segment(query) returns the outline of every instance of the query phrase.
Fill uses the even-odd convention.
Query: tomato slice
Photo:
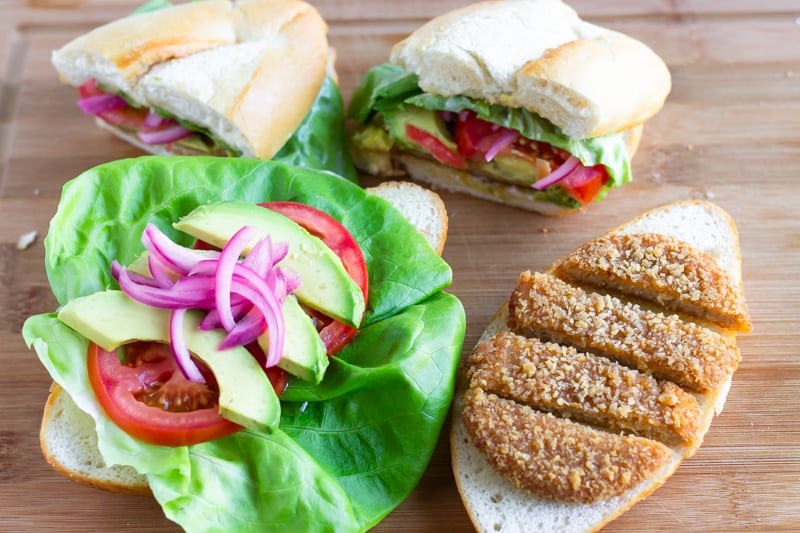
[[[95,78],[91,78],[84,83],[78,87],[78,91],[81,98],[84,98],[92,96],[98,96],[104,94],[106,94],[97,86]]]
[[[266,202],[260,205],[280,213],[289,218],[312,234],[319,238],[340,257],[347,272],[360,287],[366,304],[368,297],[368,273],[362,250],[345,226],[325,212],[308,205],[296,202],[282,201]],[[326,347],[328,355],[334,355],[353,339],[358,329],[315,313],[315,317],[321,326],[320,335]]]
[[[490,135],[495,131],[493,123],[477,118],[477,116],[473,111],[468,111],[462,115],[455,121],[454,138],[460,154],[466,157],[471,157],[479,151],[478,146],[481,141]]]
[[[216,439],[229,435],[241,429],[238,425],[220,416],[218,406],[219,391],[211,373],[201,365],[208,384],[200,384],[187,380],[177,365],[168,344],[148,342],[136,342],[121,347],[124,363],[115,352],[106,351],[91,342],[89,346],[87,362],[90,382],[101,406],[114,423],[128,434],[149,443],[170,446],[189,445]]]
[[[466,169],[468,165],[461,155],[452,151],[440,140],[431,134],[410,124],[406,124],[406,136],[411,140],[426,149],[436,160],[445,165],[457,168]]]
[[[577,180],[564,179],[559,184],[566,193],[582,205],[587,205],[595,198],[609,178],[606,168],[602,165],[596,165],[592,167],[585,167],[582,172],[583,176]]]

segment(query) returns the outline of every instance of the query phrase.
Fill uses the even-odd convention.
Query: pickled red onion
[[[115,94],[98,94],[100,95],[88,96],[79,99],[77,103],[79,107],[85,114],[94,115],[104,112],[119,109],[128,106],[127,102],[121,97]]]
[[[112,276],[128,296],[147,305],[171,310],[170,321],[170,341],[176,361],[188,380],[203,382],[204,378],[192,360],[185,342],[183,326],[186,310],[193,309],[208,311],[199,329],[222,327],[228,333],[220,345],[220,349],[251,343],[266,332],[270,336],[265,366],[269,367],[277,365],[283,353],[285,330],[282,308],[284,299],[299,286],[300,280],[294,273],[284,273],[277,265],[288,252],[288,244],[283,242],[273,245],[269,237],[259,240],[244,259],[239,258],[247,246],[256,237],[254,229],[246,226],[238,231],[221,252],[189,249],[175,243],[152,225],[148,225],[142,235],[142,242],[150,253],[148,264],[152,278],[131,272],[114,261],[111,268]]]
[[[574,156],[570,156],[566,161],[555,170],[543,178],[537,181],[531,185],[533,189],[543,190],[552,185],[557,183],[565,178],[577,168],[582,165],[581,164],[580,160]]]
[[[166,127],[151,131],[147,131],[141,130],[137,132],[137,136],[144,142],[149,145],[162,144],[166,144],[177,141],[192,134],[193,132],[177,122]]]

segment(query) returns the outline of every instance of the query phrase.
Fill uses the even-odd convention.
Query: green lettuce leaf
[[[389,316],[434,294],[451,283],[452,273],[449,265],[433,252],[425,239],[388,202],[366,193],[363,189],[337,176],[274,162],[243,158],[145,156],[99,165],[64,185],[59,205],[45,240],[46,251],[45,267],[52,290],[60,304],[110,287],[113,282],[108,267],[115,258],[122,264],[129,264],[144,251],[140,236],[147,222],[153,223],[179,243],[192,244],[191,238],[174,230],[170,224],[198,206],[212,201],[237,199],[256,203],[271,200],[299,201],[326,211],[342,222],[361,245],[369,270],[370,296],[364,324]]]
[[[339,88],[333,80],[326,76],[315,101],[305,118],[292,136],[273,158],[277,161],[307,168],[331,171],[353,182],[357,182],[357,174],[350,157],[344,126],[345,109]]]
[[[559,128],[546,119],[521,108],[510,108],[463,96],[447,97],[425,93],[419,88],[417,76],[395,65],[383,64],[370,69],[354,92],[349,109],[349,116],[362,124],[368,123],[378,112],[396,112],[401,106],[415,106],[427,109],[457,112],[467,109],[474,111],[481,119],[518,131],[526,138],[542,141],[565,150],[578,158],[587,166],[602,164],[608,169],[610,178],[604,189],[608,190],[632,181],[631,170],[624,134],[620,133],[580,140],[572,139],[561,132]]]
[[[151,222],[187,245],[192,241],[172,230],[170,223],[200,204],[216,199],[295,200],[319,207],[341,221],[362,246],[370,275],[369,307],[364,326],[352,343],[333,359],[325,379],[318,385],[293,380],[282,400],[281,429],[269,434],[248,430],[209,443],[173,448],[145,444],[125,434],[106,417],[91,389],[86,371],[87,340],[59,321],[54,313],[30,317],[23,326],[23,336],[52,376],[95,421],[99,447],[107,464],[127,464],[147,475],[152,491],[168,518],[191,531],[364,531],[378,522],[408,495],[423,473],[432,454],[453,395],[455,374],[465,332],[464,310],[458,299],[442,291],[451,281],[451,270],[426,241],[391,205],[338,176],[298,168],[271,161],[202,157],[144,157],[100,165],[66,184],[46,240],[46,267],[53,292],[60,303],[113,285],[108,272],[110,261],[131,262],[143,249],[138,239],[145,224]]]

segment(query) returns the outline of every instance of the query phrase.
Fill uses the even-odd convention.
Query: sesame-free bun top
[[[156,11],[132,15],[97,28],[53,52],[52,61],[64,81],[77,86],[92,78],[115,91],[120,91],[139,105],[163,110],[179,118],[203,127],[245,156],[269,159],[283,146],[310,110],[324,80],[329,54],[326,24],[317,11],[307,3],[296,0],[206,0],[182,4]]]
[[[419,76],[419,85],[426,92],[447,96],[462,95],[510,107],[522,107],[548,119],[569,136],[578,139],[600,136],[625,130],[642,123],[660,110],[671,88],[670,73],[662,59],[643,43],[626,35],[581,20],[573,9],[558,0],[507,0],[477,3],[434,18],[392,49],[390,60]]]

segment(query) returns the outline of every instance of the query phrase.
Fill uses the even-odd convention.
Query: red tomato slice
[[[103,112],[98,114],[103,120],[113,125],[122,126],[128,126],[137,130],[142,129],[144,125],[144,121],[148,113],[148,109],[138,108],[130,106]]]
[[[90,342],[87,361],[90,381],[100,404],[114,423],[130,435],[149,443],[170,446],[190,445],[220,438],[238,431],[242,428],[218,414],[218,390],[210,372],[204,369],[207,384],[199,384],[186,379],[178,367],[168,344],[146,342],[128,344],[122,348],[125,362],[121,362],[116,353],[106,351]]]
[[[81,98],[83,98],[105,94],[104,92],[97,87],[96,81],[93,77],[78,87],[78,91]]]
[[[479,119],[474,112],[468,111],[465,116],[463,121],[460,116],[455,122],[454,138],[460,154],[466,157],[473,156],[478,150],[478,145],[481,141],[494,132],[492,123]]]
[[[302,203],[282,201],[284,202],[266,202],[261,205],[280,213],[289,218],[312,234],[319,238],[340,257],[347,272],[360,287],[366,304],[368,297],[368,273],[361,248],[347,229],[340,222],[323,211]],[[322,324],[320,334],[329,356],[339,352],[357,334],[357,329],[345,324],[320,315],[315,313],[315,318]]]
[[[464,159],[459,154],[452,151],[441,141],[433,135],[408,123],[406,126],[406,136],[410,139],[424,148],[438,161],[442,164],[457,168],[466,169],[468,165]]]
[[[585,175],[580,180],[574,181],[566,179],[559,183],[563,190],[571,197],[576,200],[582,205],[587,205],[595,198],[609,178],[606,168],[602,165],[596,165],[592,167],[585,167],[583,170]]]

